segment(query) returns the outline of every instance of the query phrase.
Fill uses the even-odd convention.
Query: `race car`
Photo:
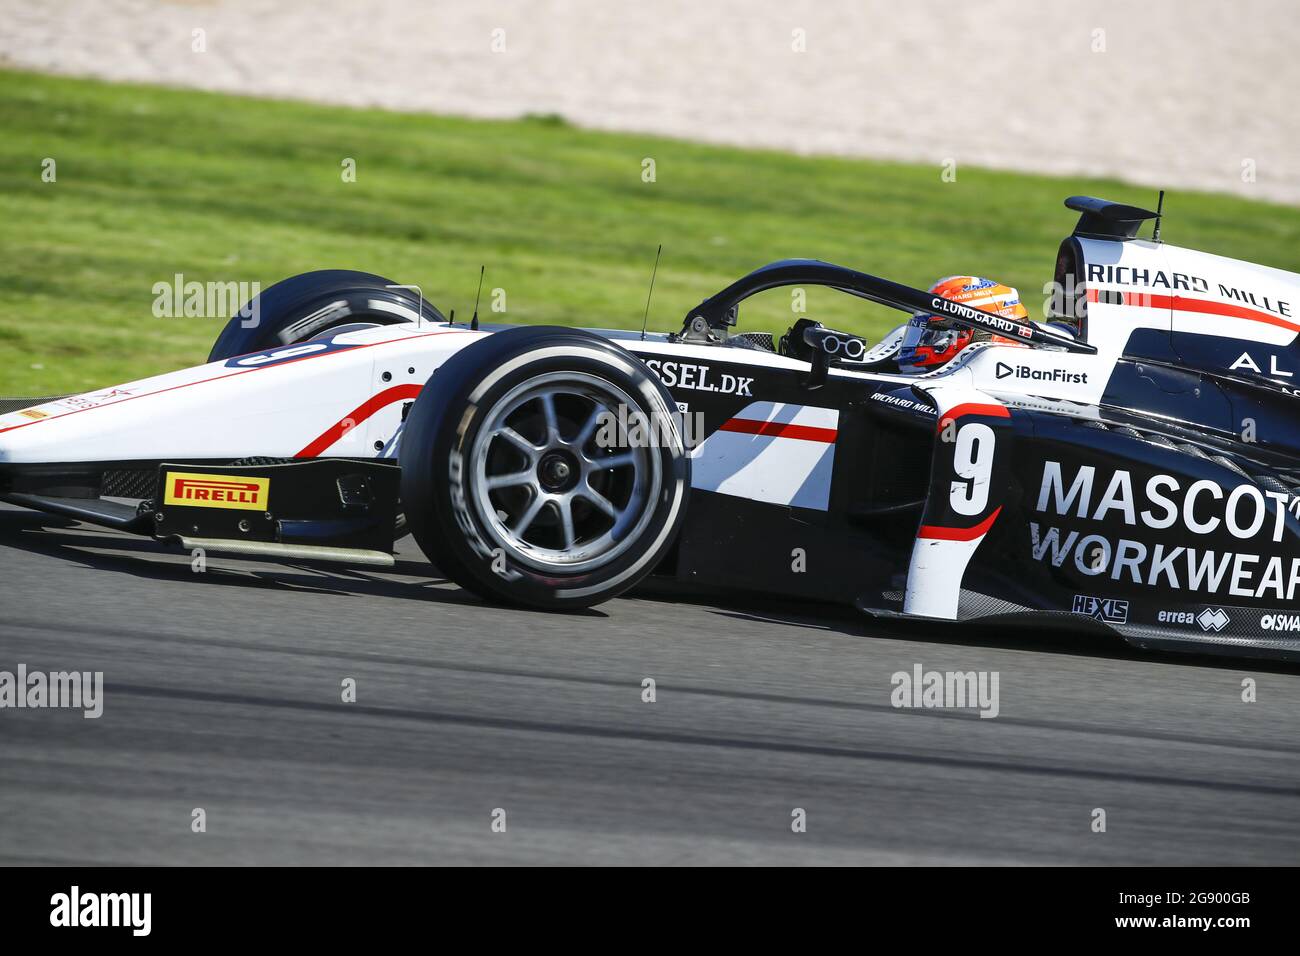
[[[585,607],[613,598],[653,572],[708,586],[850,604],[878,618],[931,622],[1022,621],[1117,633],[1138,646],[1300,659],[1300,402],[1297,398],[1300,275],[1163,244],[1156,212],[1083,196],[1065,202],[1080,218],[1057,252],[1052,310],[1044,324],[1011,317],[825,261],[783,260],[755,270],[697,305],[673,334],[450,322],[414,288],[355,271],[311,272],[272,285],[229,322],[204,365],[71,397],[17,404],[0,417],[0,500],[143,535],[190,550],[391,565],[395,537],[408,527],[424,554],[451,580],[489,600],[552,610]],[[899,362],[909,322],[874,344],[801,317],[784,337],[737,330],[741,303],[766,289],[819,285],[979,334],[951,360],[920,374]],[[1153,238],[1137,235],[1154,218]]]

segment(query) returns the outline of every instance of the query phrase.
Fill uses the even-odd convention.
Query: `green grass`
[[[153,317],[153,284],[181,272],[187,280],[271,283],[294,273],[323,268],[356,268],[419,284],[438,306],[468,318],[480,263],[487,265],[484,315],[493,320],[612,327],[639,327],[655,246],[665,244],[650,320],[651,329],[675,329],[693,304],[765,261],[794,256],[826,259],[920,286],[952,273],[985,274],[1016,285],[1035,312],[1060,239],[1076,218],[1060,205],[1066,194],[1087,193],[1149,206],[1153,192],[1108,181],[1039,177],[960,168],[956,182],[942,183],[939,168],[712,147],[647,136],[582,132],[548,115],[503,123],[326,107],[0,71],[0,394],[40,394],[93,388],[203,361],[222,320]],[[1290,269],[1300,268],[1300,210],[1211,195],[1176,193],[1169,196],[1166,240]],[[809,293],[807,313],[829,324],[877,336],[900,316],[824,290]],[[742,328],[780,330],[793,320],[789,291],[767,293],[742,310]],[[488,289],[506,289],[506,315],[490,315]],[[357,182],[341,181],[343,158],[356,159]],[[42,159],[57,161],[57,182],[42,182]],[[657,182],[642,182],[644,157],[655,159]]]

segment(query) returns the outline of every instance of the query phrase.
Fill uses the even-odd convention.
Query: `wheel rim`
[[[596,443],[604,413],[617,416],[620,405],[630,414],[642,410],[619,386],[585,373],[566,371],[537,376],[517,386],[493,406],[475,438],[470,454],[474,505],[496,545],[519,562],[543,572],[581,573],[609,564],[631,547],[649,522],[662,481],[660,460],[652,446],[605,448]]]

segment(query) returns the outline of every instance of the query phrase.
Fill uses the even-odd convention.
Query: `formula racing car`
[[[451,323],[416,290],[374,275],[342,271],[311,272],[274,284],[230,321],[203,365],[76,396],[12,404],[0,418],[0,500],[197,550],[391,565],[395,538],[407,527],[424,553],[449,578],[486,599],[551,610],[589,606],[613,597],[653,572],[698,584],[850,604],[881,618],[933,621],[1022,620],[1118,634],[1138,645],[1300,659],[1300,275],[1163,244],[1153,211],[1079,196],[1065,203],[1081,216],[1056,256],[1054,305],[1044,323],[1013,319],[849,268],[811,260],[783,260],[755,270],[697,305],[673,334]],[[936,314],[982,338],[933,371],[907,374],[897,360],[907,323],[876,344],[802,317],[783,338],[738,329],[741,302],[765,289],[823,285],[903,312]],[[1153,239],[1137,236],[1155,218]]]

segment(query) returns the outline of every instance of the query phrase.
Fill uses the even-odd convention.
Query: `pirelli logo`
[[[269,498],[269,478],[241,477],[196,473],[168,472],[166,480],[164,504],[169,506],[173,505],[263,511],[267,510]]]

